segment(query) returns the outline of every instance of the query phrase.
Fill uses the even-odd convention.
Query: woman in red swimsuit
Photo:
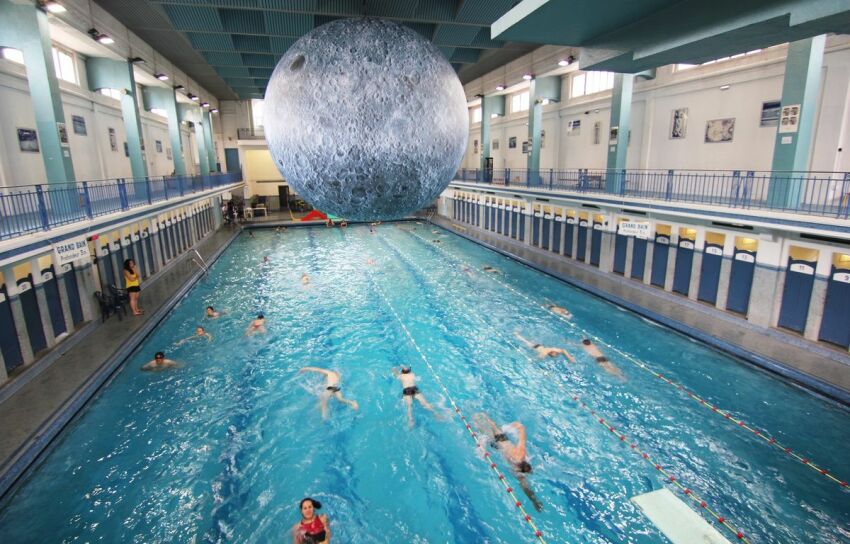
[[[329,521],[326,514],[317,515],[315,511],[321,508],[321,503],[310,498],[304,498],[300,503],[300,508],[302,516],[302,520],[293,527],[293,540],[294,544],[329,544],[330,540],[330,534]]]

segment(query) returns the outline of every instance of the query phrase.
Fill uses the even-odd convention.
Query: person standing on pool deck
[[[160,351],[155,353],[154,359],[150,361],[140,368],[141,370],[150,371],[159,371],[174,367],[178,366],[175,361],[165,358],[164,353]]]
[[[541,359],[548,357],[556,357],[559,355],[564,355],[569,361],[574,363],[575,361],[574,357],[568,353],[564,348],[546,347],[538,343],[533,343],[523,337],[517,332],[515,332],[515,336],[530,348],[535,350]]]
[[[542,510],[542,505],[527,482],[527,474],[532,473],[532,468],[527,459],[526,440],[526,431],[524,425],[517,421],[500,428],[483,412],[473,415],[473,420],[477,425],[481,433],[485,434],[489,439],[491,447],[500,451],[505,459],[511,464],[520,485],[526,495],[531,501],[538,512]],[[516,431],[518,438],[516,443],[511,442],[503,428],[510,428]]]
[[[125,259],[123,267],[123,271],[125,282],[125,287],[128,293],[130,307],[133,315],[140,315],[145,312],[138,307],[138,301],[140,293],[140,279],[136,265],[133,259]]]
[[[416,383],[417,379],[410,367],[405,366],[401,366],[400,369],[393,368],[392,371],[394,376],[400,380],[403,388],[403,397],[407,407],[408,422],[411,428],[414,426],[413,410],[413,399],[415,398],[423,407],[431,412],[436,416],[437,415],[433,407],[427,401],[421,393]]]
[[[620,369],[607,359],[595,344],[588,338],[584,338],[582,341],[582,346],[586,353],[593,357],[600,366],[607,372],[612,375],[625,379],[625,377]]]
[[[267,331],[265,324],[265,318],[263,314],[258,314],[256,318],[251,322],[248,328],[245,333],[246,336],[252,336],[259,333],[266,333]]]
[[[308,372],[313,372],[323,374],[326,378],[325,389],[320,396],[320,405],[323,420],[328,418],[328,400],[332,395],[340,402],[348,405],[354,410],[358,410],[359,406],[357,402],[353,400],[345,399],[341,392],[340,381],[340,374],[337,372],[316,367],[308,366],[300,369],[299,373]]]
[[[317,515],[315,511],[321,509],[321,503],[309,497],[303,499],[299,504],[302,518],[300,522],[293,525],[293,544],[330,544],[330,533],[329,520],[326,514]]]

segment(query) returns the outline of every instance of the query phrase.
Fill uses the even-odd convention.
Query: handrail
[[[236,183],[242,179],[240,172],[192,175],[170,176],[159,176],[140,178],[120,178],[102,181],[66,182],[6,187],[0,187],[0,241],[38,231],[46,231],[60,226],[91,219],[101,216],[192,194]]]
[[[192,261],[201,268],[205,275],[208,275],[208,266],[207,264],[196,248],[192,248],[192,251],[200,261],[199,263],[193,256]]]
[[[459,181],[507,187],[522,187],[547,190],[602,194],[676,202],[685,202],[735,208],[772,210],[845,219],[850,218],[850,172],[810,172],[739,170],[650,170],[568,169],[564,170],[548,169],[535,170],[506,168],[497,170],[462,169],[455,175],[455,181]]]

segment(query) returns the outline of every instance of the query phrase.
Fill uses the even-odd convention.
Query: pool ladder
[[[206,263],[203,258],[197,250],[193,248],[192,251],[198,258],[192,257],[192,261],[203,271],[206,276],[208,276],[208,268]]]

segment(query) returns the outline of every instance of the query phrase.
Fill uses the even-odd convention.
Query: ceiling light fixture
[[[497,85],[496,88],[497,91],[502,91],[506,89],[505,85],[499,84],[501,85]]]
[[[727,84],[725,84],[720,86],[720,90],[723,91],[730,89],[731,85]]]
[[[566,59],[562,59],[558,61],[558,66],[564,67],[570,64],[568,60]]]
[[[210,113],[217,113],[220,111],[216,108],[212,108],[211,110],[210,108]]]
[[[90,28],[87,33],[95,40],[100,43],[105,45],[109,45],[114,43],[114,41],[111,37],[106,34],[101,33],[95,28]]]
[[[187,93],[188,98],[193,101],[198,101],[199,99],[199,97],[191,93]]]
[[[144,58],[138,57],[133,57],[128,59],[129,62],[135,64],[144,64],[145,62]]]
[[[200,107],[209,108],[210,104],[207,102],[202,102]]]
[[[533,79],[534,78],[533,74],[529,73],[527,73],[522,76],[523,81],[524,80],[529,81]]]
[[[184,86],[179,84],[177,84],[173,86],[173,88],[175,91],[184,89]]]
[[[169,78],[169,76],[163,73],[156,73],[154,77],[159,80],[162,81],[167,81]]]
[[[55,14],[63,13],[67,11],[67,10],[63,5],[56,1],[52,0],[47,0],[49,1],[44,2],[43,7],[49,12]]]

